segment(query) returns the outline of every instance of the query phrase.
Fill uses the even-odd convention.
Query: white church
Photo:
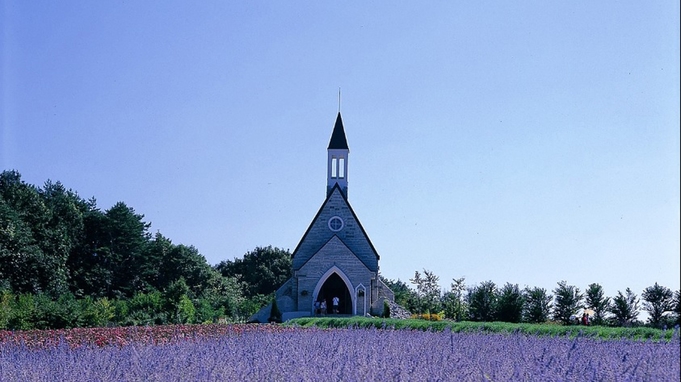
[[[315,303],[325,302],[328,307],[328,313],[332,314],[333,298],[338,297],[337,315],[378,315],[382,313],[384,300],[394,301],[394,294],[379,278],[379,256],[348,200],[349,149],[341,116],[339,111],[336,120],[327,150],[327,177],[326,198],[292,254],[291,278],[284,283],[276,292],[277,305],[282,314],[283,320],[314,315]],[[271,309],[271,303],[251,317],[251,321],[267,322]]]

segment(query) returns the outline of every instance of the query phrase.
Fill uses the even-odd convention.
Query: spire
[[[327,164],[327,197],[331,194],[335,186],[338,185],[343,195],[347,198],[348,157],[349,150],[340,112],[339,111],[327,150],[328,155]]]
[[[347,150],[349,149],[347,143],[342,120],[340,112],[339,111],[337,117],[330,141],[327,149],[342,149]]]

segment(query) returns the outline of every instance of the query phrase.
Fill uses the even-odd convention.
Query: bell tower
[[[349,151],[340,112],[337,116],[327,151],[328,155],[327,162],[327,198],[337,183],[345,198],[347,199],[348,158]]]

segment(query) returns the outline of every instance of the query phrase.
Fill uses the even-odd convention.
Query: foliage
[[[586,307],[592,309],[594,312],[594,316],[591,321],[596,325],[601,325],[605,323],[606,313],[610,310],[611,301],[609,297],[605,297],[602,286],[597,283],[590,284],[585,292]]]
[[[581,302],[583,298],[583,295],[579,293],[579,289],[576,286],[568,285],[566,281],[561,281],[553,291],[554,295],[554,319],[567,325],[572,323],[571,317],[577,314],[582,307]]]
[[[613,303],[610,310],[613,316],[613,318],[620,326],[629,325],[638,317],[639,312],[638,303],[639,305],[639,300],[635,294],[628,287],[623,295],[621,291],[618,291],[618,295],[613,298]]]
[[[292,263],[291,255],[289,251],[270,246],[266,247],[257,247],[252,251],[247,252],[242,259],[237,258],[233,261],[222,261],[214,268],[225,277],[233,277],[243,282],[243,294],[247,299],[258,294],[265,295],[269,295],[290,278],[290,274]]]
[[[157,345],[178,343],[194,339],[199,340],[216,339],[228,336],[234,336],[239,337],[249,333],[264,330],[268,332],[284,332],[289,330],[282,326],[276,325],[267,325],[263,326],[243,324],[205,324],[203,325],[165,325],[136,327],[90,328],[83,328],[48,330],[6,331],[0,330],[0,348],[14,346],[21,346],[31,350],[45,350],[63,345],[71,349],[77,349],[85,347],[120,347],[137,344]]]
[[[495,284],[491,281],[484,281],[480,285],[472,287],[468,290],[467,299],[469,310],[469,316],[472,321],[494,321],[497,308],[498,291]]]
[[[439,312],[441,313],[429,313],[415,314],[411,316],[412,319],[416,319],[430,321],[440,321],[444,319],[444,312]]]
[[[273,298],[271,306],[270,314],[268,320],[270,322],[281,323],[282,321],[282,314],[277,305],[277,301],[276,298]]]
[[[518,284],[513,284],[507,283],[501,289],[498,294],[496,309],[496,319],[502,321],[506,322],[519,323],[522,318],[523,307],[525,302],[522,291],[519,289]]]
[[[188,298],[186,294],[183,294],[177,306],[176,315],[176,322],[183,324],[190,324],[195,323],[196,319],[196,310],[192,301]]]
[[[127,301],[127,313],[126,317],[121,317],[121,323],[125,326],[137,326],[158,325],[168,323],[168,314],[164,307],[165,303],[160,292],[156,291],[148,294],[142,293],[137,294]]]
[[[661,286],[657,282],[653,285],[643,290],[641,297],[644,299],[643,307],[649,314],[649,323],[655,327],[662,327],[661,323],[663,320],[663,316],[673,310],[673,292],[668,288]]]
[[[417,302],[416,311],[420,313],[424,312],[428,313],[438,311],[440,310],[440,288],[438,284],[439,278],[432,272],[424,269],[423,276],[416,270],[414,277],[409,281],[416,286],[416,290]]]
[[[450,286],[451,289],[442,296],[442,304],[446,319],[447,318],[458,321],[462,321],[468,317],[468,307],[466,303],[464,293],[466,289],[465,278],[463,277],[458,279],[454,279]]]
[[[242,284],[234,277],[224,277],[210,266],[195,247],[175,245],[158,231],[153,237],[148,233],[150,224],[144,221],[144,216],[120,201],[106,211],[99,210],[95,199],[83,200],[77,193],[49,180],[40,188],[24,183],[17,171],[5,171],[0,174],[0,290],[5,291],[2,300],[5,308],[0,315],[0,325],[15,329],[54,328],[116,324],[137,325],[195,320],[214,321],[226,316],[233,321],[244,318]],[[153,297],[161,304],[160,308],[141,307],[140,300]],[[181,279],[182,283],[181,293],[174,291]],[[191,319],[191,304],[196,309]],[[181,301],[183,309],[177,310]],[[184,316],[179,319],[180,310]]]
[[[56,297],[67,290],[67,275],[66,260],[73,245],[68,233],[78,235],[80,226],[78,204],[74,193],[65,191],[60,184],[47,183],[44,192],[34,186],[23,182],[19,173],[15,171],[5,171],[0,174],[0,280],[4,280],[15,293],[47,293]],[[68,213],[70,218],[61,219],[59,212]],[[47,199],[53,196],[56,200]]]
[[[549,317],[552,304],[551,303],[553,296],[547,293],[547,291],[543,288],[536,287],[532,288],[526,287],[524,293],[525,303],[523,307],[523,321],[530,323],[542,323],[547,321]]]
[[[390,306],[387,300],[384,300],[383,303],[383,310],[382,317],[385,318],[390,318]]]

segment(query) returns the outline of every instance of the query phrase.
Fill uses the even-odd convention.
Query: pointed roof
[[[315,253],[325,245],[328,241],[334,237],[338,237],[370,270],[377,271],[377,264],[380,257],[353,209],[337,183],[333,188],[332,192],[328,195],[298,244],[292,253],[292,257],[294,261],[292,265],[295,270],[299,269],[313,257]],[[359,231],[351,238],[346,236],[347,231],[339,233],[334,233],[325,228],[326,224],[326,218],[338,214],[338,210],[331,211],[327,208],[334,198],[339,198],[349,211],[350,216],[342,216],[347,219],[352,218]],[[316,226],[322,227],[322,231],[325,235],[318,235],[312,232]],[[303,259],[296,259],[297,255],[302,255]],[[329,215],[323,218],[322,215]]]
[[[327,149],[342,149],[349,150],[345,134],[342,119],[339,111],[337,117],[330,141]]]

